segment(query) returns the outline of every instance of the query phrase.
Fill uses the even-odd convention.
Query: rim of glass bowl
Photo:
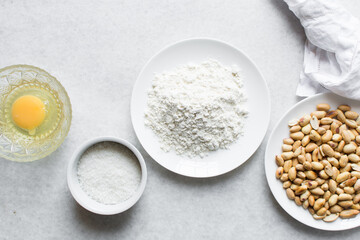
[[[31,70],[38,72],[45,76],[49,81],[49,83],[53,82],[57,85],[58,91],[56,91],[59,95],[61,94],[65,98],[65,102],[63,102],[63,109],[68,108],[68,114],[63,118],[66,118],[68,123],[65,125],[64,129],[60,130],[60,135],[63,134],[63,135],[59,140],[55,141],[51,144],[49,148],[43,150],[36,154],[26,154],[22,155],[11,151],[10,152],[4,151],[4,147],[0,147],[0,157],[9,160],[19,162],[29,162],[41,159],[49,155],[55,151],[64,141],[70,129],[72,118],[72,107],[71,102],[66,90],[58,80],[53,76],[46,71],[40,68],[31,65],[23,64],[16,64],[18,65],[13,65],[5,67],[0,69],[0,76],[6,71],[19,69],[20,70],[30,71]],[[0,137],[3,133],[0,127]],[[59,124],[65,124],[62,120]],[[32,82],[30,79],[26,81]],[[14,145],[11,143],[12,147]],[[1,104],[2,99],[0,103]]]

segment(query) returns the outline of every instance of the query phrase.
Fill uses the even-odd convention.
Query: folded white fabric
[[[284,0],[299,19],[306,32],[307,40],[305,44],[304,63],[297,91],[297,96],[308,96],[322,92],[331,91],[339,95],[355,99],[360,100],[360,23],[358,19],[354,17],[336,0]]]

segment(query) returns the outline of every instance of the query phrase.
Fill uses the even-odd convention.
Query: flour
[[[81,187],[90,197],[99,202],[105,204],[116,204],[124,201],[130,198],[136,191],[140,183],[141,177],[141,169],[138,161],[135,155],[126,147],[114,142],[103,142],[90,147],[82,156],[78,165],[78,179]]]
[[[145,113],[145,125],[151,128],[159,138],[160,143],[163,150],[168,151],[174,150],[178,154],[182,154],[192,157],[198,155],[202,157],[210,151],[227,148],[232,143],[237,140],[239,136],[243,134],[244,121],[248,113],[244,106],[246,99],[244,90],[238,67],[234,65],[230,67],[224,66],[216,60],[210,59],[198,65],[192,64],[181,66],[171,71],[156,74],[148,95],[147,109]]]

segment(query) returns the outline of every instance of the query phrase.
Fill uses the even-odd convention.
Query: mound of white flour
[[[239,72],[239,68],[235,66],[228,67],[223,65],[216,60],[210,59],[198,65],[190,64],[176,68],[172,71],[156,74],[153,80],[151,89],[148,94],[148,107],[145,114],[145,125],[151,128],[159,138],[162,148],[166,151],[174,150],[179,154],[184,154],[191,157],[199,155],[202,157],[208,152],[226,148],[240,136],[243,132],[244,119],[247,117],[247,111],[244,106],[246,99],[242,82]]]

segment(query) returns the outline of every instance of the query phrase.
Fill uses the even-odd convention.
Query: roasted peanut
[[[352,153],[356,151],[356,146],[354,146],[354,145],[350,143],[351,144],[346,144],[343,149],[343,152],[347,154],[348,154]]]
[[[323,221],[328,222],[334,222],[339,216],[339,214],[331,214],[329,215],[324,218],[323,217]]]
[[[309,124],[305,125],[303,128],[302,126],[301,132],[306,135],[309,134],[312,129],[311,125]]]
[[[318,171],[322,170],[324,167],[324,165],[319,162],[312,162],[311,165],[312,165],[312,169]]]
[[[290,181],[292,181],[296,178],[296,174],[297,172],[295,167],[291,167],[289,170],[288,174],[289,176]]]
[[[320,104],[319,104],[316,106],[316,110],[319,111],[324,111],[326,112],[330,110],[330,105],[326,103],[322,103]]]
[[[326,117],[335,118],[337,116],[337,112],[335,111],[329,111],[328,113],[327,111]]]
[[[326,113],[325,111],[315,111],[311,113],[311,116],[315,116],[318,118],[316,119],[320,119],[324,117],[325,117]]]
[[[305,147],[305,151],[308,152],[313,152],[318,146],[314,143],[310,143]]]
[[[356,120],[358,118],[359,114],[353,111],[346,111],[345,114],[346,118],[353,120]]]
[[[325,134],[321,137],[322,142],[325,143],[329,142],[332,138],[333,135],[331,131],[329,130],[327,130]]]
[[[295,199],[295,195],[293,191],[294,190],[292,190],[289,188],[287,188],[286,191],[286,193],[289,199],[291,200]]]
[[[291,133],[290,136],[293,140],[302,140],[304,136],[304,133],[300,132],[293,132],[295,133]]]
[[[338,109],[336,110],[337,114],[337,118],[340,122],[344,123],[346,119],[345,115],[344,114],[341,110]]]
[[[327,144],[322,144],[320,147],[320,151],[325,155],[323,156],[333,157],[334,155],[334,150]]]
[[[349,105],[343,104],[339,106],[338,105],[338,109],[339,109],[344,112],[352,110],[351,109],[351,107]]]
[[[299,120],[299,125],[303,127],[304,126],[310,123],[311,116],[307,114],[305,115],[301,118]]]
[[[296,204],[306,209],[312,214],[315,219],[322,219],[326,222],[330,222],[335,221],[338,217],[347,218],[352,217],[358,214],[360,209],[360,120],[359,114],[351,110],[350,106],[342,104],[334,111],[330,111],[330,105],[325,103],[317,105],[317,109],[309,115],[307,114],[299,119],[295,119],[288,121],[290,138],[283,138],[282,154],[275,156],[275,161],[278,167],[276,171],[276,177],[283,182],[282,185],[289,199],[294,200]]]
[[[316,142],[317,141],[321,139],[321,137],[319,133],[314,130],[311,130],[310,135],[309,134],[310,139]],[[302,137],[303,139],[303,136]]]
[[[351,162],[356,163],[360,162],[360,157],[358,155],[354,154],[350,154],[349,156],[348,154],[348,158]]]
[[[359,212],[359,210],[356,210],[352,209],[350,210],[345,210],[341,212],[340,213],[340,217],[343,218],[350,218],[356,216]]]
[[[337,203],[338,199],[338,195],[335,194],[330,197],[328,203],[329,201],[329,205],[330,207],[335,205]]]
[[[280,155],[276,155],[275,160],[276,158],[276,164],[280,167],[284,165],[284,161],[282,157]]]
[[[336,142],[340,142],[343,138],[342,137],[340,134],[335,134],[332,136],[332,140]]]
[[[357,125],[356,121],[348,119],[347,120],[346,118],[345,123],[349,128],[356,128],[357,126]]]

